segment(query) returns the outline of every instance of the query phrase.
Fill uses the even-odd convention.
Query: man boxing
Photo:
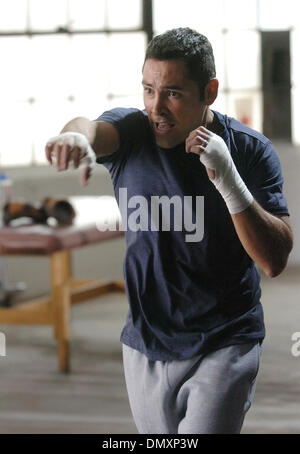
[[[261,346],[265,334],[258,267],[270,277],[275,277],[285,268],[293,241],[287,204],[282,191],[283,180],[279,159],[271,143],[266,137],[235,120],[210,109],[218,94],[218,84],[211,45],[203,35],[187,28],[178,28],[154,37],[147,48],[143,69],[144,110],[120,108],[105,112],[94,122],[82,117],[69,121],[59,136],[50,139],[46,147],[46,155],[51,164],[54,156],[58,170],[66,170],[72,162],[76,168],[82,162],[86,162],[81,183],[86,184],[95,160],[109,169],[118,203],[120,190],[126,188],[129,199],[140,196],[147,201],[148,227],[126,229],[127,250],[124,265],[124,272],[129,308],[126,323],[121,335],[126,383],[133,416],[139,433],[239,433],[246,413],[252,402],[260,360]],[[185,216],[189,209],[197,224],[196,199],[199,195],[204,197],[204,234],[199,241],[186,242],[186,225],[179,230],[175,219],[179,214]],[[164,227],[164,212],[161,201],[164,196],[172,203],[174,197],[191,201],[181,214],[175,208],[169,230]],[[153,221],[154,201],[160,215]],[[133,205],[128,204],[126,214],[131,214]],[[153,223],[159,227],[151,230]]]

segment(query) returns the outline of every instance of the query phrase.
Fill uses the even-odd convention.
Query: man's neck
[[[220,124],[216,115],[209,109],[208,109],[207,113],[207,117],[206,128],[216,134],[218,134],[221,132],[222,128]]]

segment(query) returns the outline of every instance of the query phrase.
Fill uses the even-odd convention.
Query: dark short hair
[[[205,36],[189,28],[176,28],[154,37],[147,46],[144,63],[145,64],[146,60],[151,58],[159,60],[179,60],[183,61],[186,67],[189,78],[197,83],[199,87],[200,98],[203,99],[205,87],[210,80],[216,77],[215,63],[212,46]]]

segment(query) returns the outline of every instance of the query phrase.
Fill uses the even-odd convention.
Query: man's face
[[[144,103],[150,123],[153,129],[156,139],[156,143],[163,148],[172,148],[179,144],[184,142],[190,132],[200,126],[205,124],[206,111],[208,106],[200,99],[199,89],[196,83],[188,78],[184,63],[179,60],[165,60],[147,59],[145,63],[143,71]]]

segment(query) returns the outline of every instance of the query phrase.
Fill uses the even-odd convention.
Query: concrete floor
[[[1,325],[0,330],[6,334],[7,352],[6,357],[0,357],[1,378],[0,383],[0,434],[50,433],[57,434],[137,434],[128,403],[123,373],[119,335],[122,328],[127,310],[127,303],[123,294],[113,294],[108,296],[72,307],[72,317],[71,372],[68,376],[57,371],[56,347],[50,327],[10,326]],[[292,342],[291,337],[294,332],[300,332],[299,299],[299,284],[300,268],[287,268],[277,279],[262,278],[263,302],[267,332],[254,402],[246,417],[242,433],[247,434],[277,434],[281,433],[300,434],[300,357],[293,356],[291,352]]]

